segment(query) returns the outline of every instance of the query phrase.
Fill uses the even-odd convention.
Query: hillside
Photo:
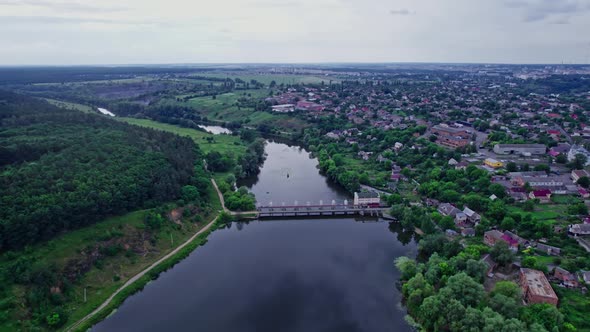
[[[9,93],[0,92],[0,206],[0,250],[19,248],[28,244],[50,239],[60,233],[94,223],[108,216],[121,214],[135,209],[155,206],[160,203],[176,199],[180,196],[182,186],[188,184],[193,176],[194,166],[200,152],[192,140],[168,133],[132,126],[96,115],[58,108],[45,102]]]

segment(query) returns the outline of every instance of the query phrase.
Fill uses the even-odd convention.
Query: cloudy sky
[[[92,64],[266,62],[480,62],[507,63],[590,63],[590,0],[206,0],[102,0],[98,1],[52,0],[0,0],[0,65],[33,64]]]

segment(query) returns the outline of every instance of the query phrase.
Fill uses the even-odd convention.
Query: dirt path
[[[89,314],[84,317],[66,329],[66,331],[71,331],[73,330],[106,307],[113,299],[114,297],[124,289],[142,277],[151,270],[158,265],[178,252],[185,247],[190,243],[199,235],[206,231],[218,220],[218,216],[192,236],[186,241],[166,255],[161,258],[139,273],[131,278],[124,284],[120,287],[106,300],[97,308]],[[213,179],[212,180],[215,188],[219,194],[220,194],[218,189]],[[222,196],[220,196],[221,201],[224,208],[225,209],[224,201]]]
[[[223,210],[228,213],[232,215],[237,215],[252,214],[257,215],[259,211],[245,211],[237,212],[229,210],[225,205],[223,194],[220,191],[214,179],[211,179],[211,182],[219,197]]]

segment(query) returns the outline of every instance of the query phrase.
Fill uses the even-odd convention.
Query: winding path
[[[218,195],[220,201],[224,212],[228,213],[232,215],[238,215],[251,214],[258,215],[259,212],[255,210],[251,211],[245,211],[237,212],[229,210],[225,205],[224,199],[223,195],[219,189],[214,179],[211,179],[211,182]]]
[[[132,277],[120,287],[96,309],[72,325],[65,330],[68,331],[73,331],[83,323],[102,310],[112,301],[114,297],[127,287],[142,277],[151,270],[167,259],[171,257],[192,242],[197,236],[206,231],[216,222],[219,217],[218,215],[214,219],[183,243],[139,273]],[[212,178],[211,180],[216,190],[220,196],[221,203],[225,211],[227,211],[224,204],[223,197],[220,193],[215,182]]]

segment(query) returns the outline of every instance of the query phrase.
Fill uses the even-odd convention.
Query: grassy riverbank
[[[135,281],[118,292],[107,305],[98,312],[82,322],[78,325],[71,326],[67,331],[85,331],[87,330],[107,317],[119,306],[124,302],[126,298],[140,291],[151,281],[157,278],[159,274],[173,267],[174,265],[190,255],[190,253],[198,247],[206,243],[208,235],[219,227],[221,223],[218,216],[216,216],[210,227],[196,235],[193,239],[178,251],[155,266],[140,277]]]
[[[74,271],[81,275],[66,284],[56,284],[51,287],[52,299],[47,308],[49,313],[54,300],[61,305],[60,319],[66,319],[64,326],[69,326],[87,315],[98,307],[128,280],[172,251],[216,218],[221,205],[216,193],[211,187],[209,197],[210,207],[198,215],[199,223],[185,221],[177,223],[168,220],[158,229],[147,229],[144,221],[146,216],[151,210],[134,211],[121,216],[109,218],[97,224],[67,233],[46,243],[30,247],[20,252],[9,252],[0,256],[0,269],[5,271],[13,270],[21,264],[28,264],[27,273],[35,274],[44,273],[67,276]],[[3,312],[0,323],[0,331],[5,331],[47,329],[46,317],[30,311],[27,304],[28,297],[35,293],[27,288],[30,286],[4,281],[0,301]],[[149,280],[182,258],[199,245],[203,244],[209,231],[198,236],[191,244],[146,275]],[[126,290],[117,295],[116,300],[109,306],[115,306],[132,292]]]

